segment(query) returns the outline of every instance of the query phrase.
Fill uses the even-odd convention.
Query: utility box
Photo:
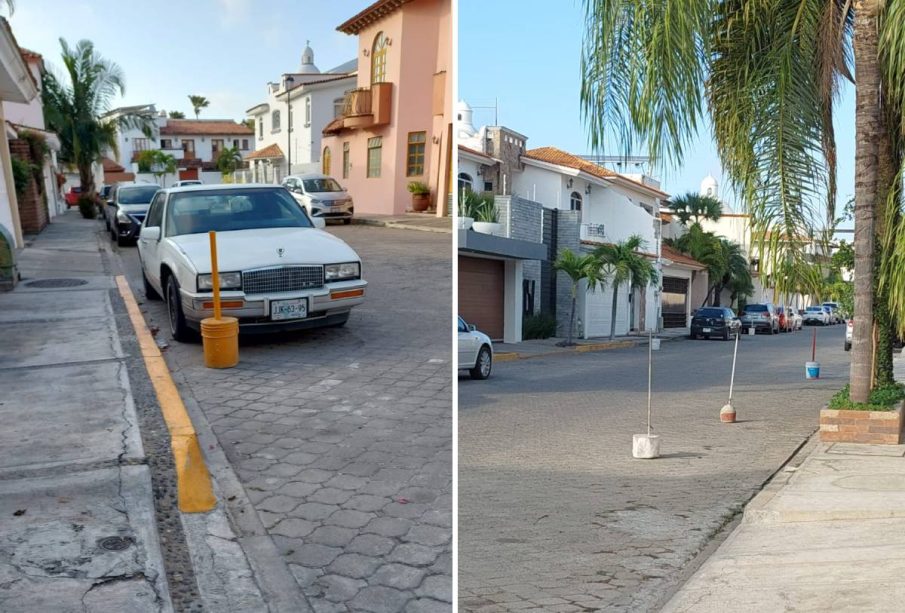
[[[18,281],[19,276],[16,264],[16,258],[15,243],[12,235],[6,227],[0,224],[0,291],[7,291],[13,289]]]

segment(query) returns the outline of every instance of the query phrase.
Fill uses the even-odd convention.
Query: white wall
[[[28,103],[19,103],[3,101],[3,114],[5,119],[11,123],[23,125],[45,130],[45,122],[43,113],[42,100],[40,95],[42,79],[38,60],[29,60],[27,65],[38,86],[39,95]]]

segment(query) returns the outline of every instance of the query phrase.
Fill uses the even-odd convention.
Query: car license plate
[[[702,329],[703,333],[709,333],[713,330],[711,328],[707,327],[706,327]]]
[[[275,321],[280,320],[298,319],[307,317],[307,299],[302,298],[301,299],[279,300],[270,302],[271,319]]]

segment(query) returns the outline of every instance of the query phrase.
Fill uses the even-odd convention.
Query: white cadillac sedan
[[[471,378],[481,380],[486,379],[491,375],[493,359],[493,345],[491,339],[485,334],[478,331],[474,325],[467,324],[464,319],[458,317],[458,370],[468,370]]]
[[[213,315],[209,230],[217,231],[222,314],[238,318],[241,332],[258,332],[345,325],[352,308],[363,303],[367,283],[362,279],[360,257],[344,241],[322,230],[324,221],[310,218],[281,185],[204,185],[165,189],[155,195],[141,229],[138,244],[145,290],[148,299],[165,298],[172,337],[182,342],[200,327],[200,320]]]

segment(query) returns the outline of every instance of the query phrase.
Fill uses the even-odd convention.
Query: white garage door
[[[612,287],[608,285],[603,291],[599,289],[595,292],[589,292],[586,297],[586,330],[589,337],[609,336],[610,332],[613,293]],[[629,307],[627,286],[624,284],[619,287],[617,303],[616,328],[616,335],[624,335],[628,333],[629,327]]]

